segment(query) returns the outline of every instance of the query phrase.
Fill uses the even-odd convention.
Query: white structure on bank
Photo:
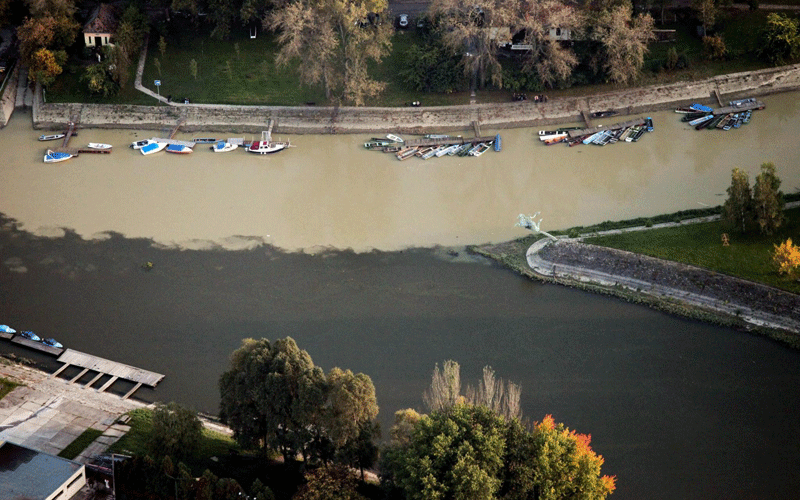
[[[108,4],[100,4],[91,15],[88,22],[84,25],[83,32],[85,46],[99,48],[106,45],[112,44],[113,36],[117,26],[117,22],[116,15],[112,6]]]

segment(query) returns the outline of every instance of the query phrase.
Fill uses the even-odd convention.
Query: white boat
[[[248,152],[259,154],[269,154],[276,153],[285,149],[290,146],[288,142],[257,141],[254,141],[247,149]]]
[[[391,140],[398,143],[403,143],[406,141],[400,137],[396,135],[392,134],[387,134],[386,137]]]
[[[405,160],[413,156],[417,153],[417,148],[415,147],[410,147],[397,152],[396,155],[397,159],[401,161]]]
[[[421,159],[425,160],[429,159],[436,155],[437,153],[445,148],[444,146],[440,146],[438,147],[434,147],[429,150],[421,155]]]
[[[189,154],[193,152],[192,148],[188,146],[180,144],[170,144],[166,147],[165,151],[169,153],[180,154]]]
[[[108,150],[112,149],[113,146],[109,144],[99,143],[90,143],[86,146],[90,149],[103,150]]]
[[[0,325],[0,330],[1,332],[10,333],[16,333],[16,330],[15,330],[10,327],[6,325]]]
[[[474,149],[470,151],[470,155],[476,157],[477,157],[483,154],[490,149],[491,149],[491,144],[493,143],[489,142],[491,143],[481,143],[477,145]]]
[[[66,134],[62,133],[58,133],[60,134],[42,135],[37,139],[40,141],[48,141],[62,139],[64,138]]]
[[[139,148],[140,152],[144,155],[148,155],[162,151],[167,147],[166,143],[157,142],[151,140],[149,143]]]
[[[46,154],[44,156],[44,163],[53,163],[65,161],[73,157],[73,155],[69,153],[61,152],[56,152],[51,150],[47,150]]]
[[[450,155],[461,146],[454,144],[454,145],[450,145],[436,152],[435,154],[437,157],[441,157],[445,155]]]
[[[129,146],[132,148],[136,150],[140,149],[145,146],[153,142],[156,142],[151,139],[145,139],[143,140],[135,141]]]
[[[213,152],[218,153],[227,152],[232,151],[238,148],[238,144],[234,144],[229,142],[223,141],[219,141],[210,148]]]

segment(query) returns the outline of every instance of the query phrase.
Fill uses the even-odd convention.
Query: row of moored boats
[[[210,151],[217,153],[223,153],[235,150],[242,146],[245,151],[256,154],[270,154],[279,152],[291,146],[290,141],[273,141],[268,132],[263,132],[261,140],[249,142],[245,142],[242,138],[225,140],[213,138],[197,138],[190,141],[160,141],[156,138],[147,139],[133,142],[130,147],[139,151],[144,155],[148,155],[163,151],[175,154],[191,154],[196,144],[210,144]]]
[[[679,107],[675,111],[684,115],[680,121],[686,122],[697,130],[708,129],[717,129],[727,131],[731,129],[737,129],[750,122],[752,115],[752,110],[748,109],[740,112],[733,112],[715,113],[713,109],[707,106],[695,103],[687,107]],[[749,98],[736,101],[732,101],[728,104],[732,107],[739,107],[744,104],[756,102],[753,98]]]
[[[590,134],[576,135],[570,135],[573,131],[582,129],[579,127],[568,127],[551,130],[543,130],[539,131],[539,140],[546,145],[565,143],[571,146],[592,144],[602,146],[619,142],[637,142],[646,132],[653,132],[654,128],[652,118],[648,117],[636,124],[616,127],[600,130]]]
[[[42,338],[37,335],[31,331],[20,331],[18,332],[14,329],[6,325],[0,325],[0,331],[5,333],[14,334],[22,338],[41,343],[44,345],[56,348],[63,348],[63,345],[54,339],[52,338]]]
[[[453,136],[438,134],[428,134],[423,137],[427,140],[434,141],[439,144],[433,145],[415,146],[407,145],[401,137],[393,134],[387,134],[386,138],[374,138],[363,144],[366,149],[395,154],[396,158],[402,161],[414,157],[423,159],[440,158],[446,156],[469,156],[478,157],[490,150],[501,151],[502,145],[502,138],[498,133],[493,140],[485,141],[468,141],[459,136]]]

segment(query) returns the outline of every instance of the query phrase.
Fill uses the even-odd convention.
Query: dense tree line
[[[731,176],[731,185],[727,189],[728,197],[723,206],[722,214],[724,219],[734,231],[744,233],[756,227],[763,234],[770,235],[775,233],[777,229],[781,227],[785,219],[783,212],[785,203],[780,188],[781,181],[777,174],[774,164],[768,162],[761,165],[760,173],[756,177],[755,186],[751,189],[747,173],[738,168],[733,168]]]

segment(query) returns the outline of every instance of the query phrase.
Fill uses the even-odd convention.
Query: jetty
[[[168,138],[159,138],[153,137],[151,140],[169,145],[179,145],[184,146],[189,148],[193,148],[198,144],[193,141],[186,141],[173,139],[184,122],[181,118],[173,127],[168,134]]]
[[[107,154],[111,153],[111,149],[102,150],[89,148],[87,147],[79,148],[69,147],[69,142],[74,135],[77,135],[76,131],[77,125],[77,117],[73,117],[68,124],[68,128],[66,132],[61,146],[53,149],[53,151],[58,152],[67,153],[74,156],[77,156],[82,153],[95,154]]]
[[[130,397],[143,385],[154,387],[163,379],[164,375],[77,351],[68,348],[56,359],[64,365],[52,374],[50,378],[54,378],[70,366],[75,366],[83,369],[68,382],[75,383],[90,371],[98,372],[83,388],[90,388],[104,376],[111,376],[102,386],[96,389],[99,392],[104,392],[120,379],[126,380],[135,383],[134,387],[121,397],[125,399]]]
[[[407,140],[403,145],[405,147],[436,147],[444,145],[457,145],[470,143],[491,142],[495,140],[495,136],[490,136],[466,138],[458,136],[460,137],[436,138],[424,138]]]

